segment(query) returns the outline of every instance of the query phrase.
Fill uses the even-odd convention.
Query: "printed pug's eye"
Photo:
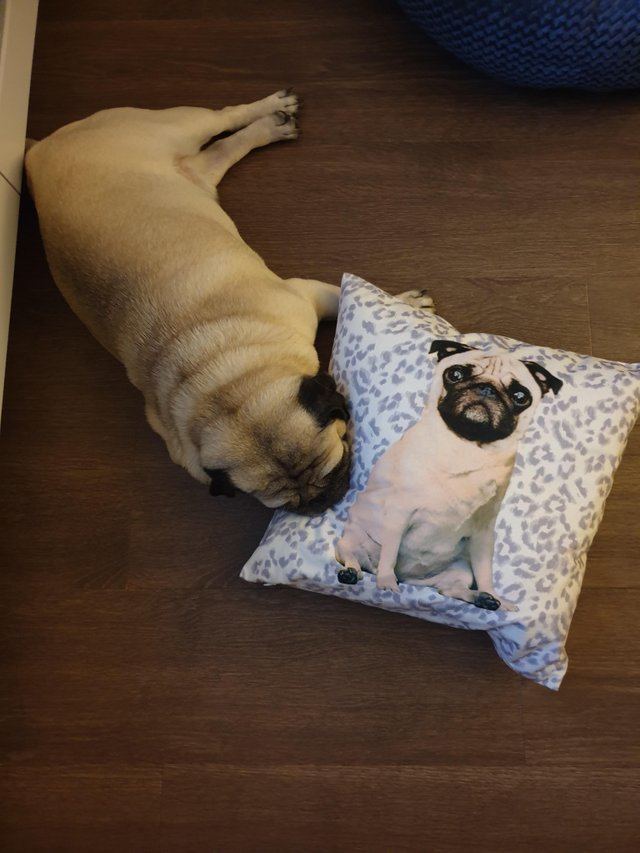
[[[454,366],[447,369],[444,374],[444,378],[450,383],[455,384],[460,382],[469,377],[469,369],[462,366]]]
[[[530,404],[532,399],[530,393],[526,389],[522,388],[517,388],[511,392],[511,398],[515,405],[520,408],[524,408]]]

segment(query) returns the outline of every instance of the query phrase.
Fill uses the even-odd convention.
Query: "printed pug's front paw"
[[[337,579],[339,583],[349,585],[356,585],[362,578],[362,572],[352,555],[348,554],[343,558],[340,546],[343,543],[339,542],[335,550],[334,557],[336,561],[342,568],[337,571]]]
[[[428,294],[426,290],[417,290],[417,289],[401,293],[396,297],[401,301],[418,310],[424,311],[428,313],[435,313],[435,306],[433,300]]]
[[[378,573],[376,579],[376,585],[378,589],[386,591],[400,592],[397,580],[394,573],[388,574],[382,574]]]

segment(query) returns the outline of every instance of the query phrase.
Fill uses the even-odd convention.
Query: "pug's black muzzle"
[[[339,501],[347,492],[349,485],[351,462],[351,451],[346,447],[342,459],[328,476],[326,485],[322,492],[310,500],[301,500],[297,507],[287,503],[284,508],[298,514],[310,516],[319,515]]]

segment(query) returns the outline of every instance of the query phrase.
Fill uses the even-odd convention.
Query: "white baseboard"
[[[33,52],[39,0],[0,0],[0,406],[1,410],[14,266],[20,190]]]

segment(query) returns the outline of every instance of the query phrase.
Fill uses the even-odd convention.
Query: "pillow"
[[[558,689],[567,667],[565,643],[585,571],[586,555],[598,527],[619,461],[640,407],[640,364],[625,364],[526,344],[508,338],[479,334],[460,335],[447,321],[411,306],[352,275],[344,275],[331,370],[350,407],[353,460],[350,489],[338,505],[311,519],[279,510],[240,577],[263,584],[285,584],[461,628],[487,630],[500,657],[517,672],[549,688]],[[412,577],[382,589],[373,573],[348,571],[336,560],[336,550],[349,524],[353,529],[360,509],[373,488],[369,478],[381,482],[385,453],[403,437],[405,446],[434,405],[429,399],[430,386],[460,380],[459,371],[443,375],[448,364],[455,366],[467,350],[474,359],[493,358],[492,364],[518,363],[515,400],[524,403],[520,387],[531,397],[528,425],[517,441],[510,477],[497,477],[495,535],[491,568],[493,590],[486,599],[469,569],[469,546],[475,534],[463,529],[465,551],[444,567],[436,585],[419,585]],[[444,453],[465,459],[471,448],[492,445],[471,435]],[[467,412],[483,429],[485,401],[479,400]],[[454,501],[440,517],[451,520],[461,507]],[[435,487],[428,486],[426,503],[434,502]],[[493,442],[495,448],[509,442],[511,438]],[[412,446],[420,454],[427,441]],[[477,392],[491,396],[489,385]]]

